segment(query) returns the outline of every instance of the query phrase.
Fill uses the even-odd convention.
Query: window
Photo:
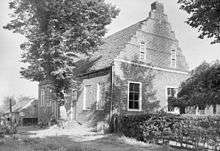
[[[93,104],[95,103],[94,100],[92,93],[93,93],[92,86],[90,85],[86,85],[84,88],[84,96],[83,103],[84,101],[83,105],[83,109],[86,110],[90,110],[91,109]]]
[[[170,97],[176,97],[177,93],[177,92],[176,88],[169,88],[168,86],[167,91],[167,96]]]
[[[41,97],[40,98],[41,102],[41,106],[44,106],[45,100],[45,93],[44,89],[41,89]]]
[[[135,82],[129,82],[128,89],[129,90],[128,93],[128,110],[140,111],[141,109],[141,83]]]
[[[171,67],[176,68],[176,51],[175,50],[171,50]]]
[[[96,109],[98,110],[102,110],[104,108],[104,104],[106,97],[106,83],[98,83],[97,86],[97,98]]]
[[[172,112],[173,110],[174,112],[174,107],[170,105],[169,100],[170,99],[171,99],[177,96],[177,89],[172,87],[171,89],[171,87],[167,87],[166,96],[167,94],[168,107],[168,111]]]
[[[139,54],[140,52],[139,56],[140,54],[139,59],[141,61],[146,61],[146,46],[144,42],[141,42],[140,45],[140,50]]]
[[[199,106],[198,109],[199,114],[205,114],[205,107],[203,106]]]

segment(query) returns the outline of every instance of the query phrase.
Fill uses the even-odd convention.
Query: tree
[[[58,98],[63,98],[63,91],[66,90],[74,84],[74,78],[77,74],[73,71],[77,66],[76,62],[83,57],[87,57],[97,50],[98,46],[102,44],[102,39],[106,32],[105,26],[111,23],[112,19],[118,15],[119,10],[109,4],[107,4],[102,0],[28,0],[11,0],[8,7],[13,10],[12,19],[4,28],[23,35],[26,37],[27,41],[21,44],[20,46],[23,51],[22,56],[22,62],[27,64],[27,67],[21,69],[21,75],[25,78],[34,81],[42,81],[46,79],[52,80],[56,89],[55,91]]]
[[[220,1],[218,0],[178,0],[178,2],[180,5],[180,9],[184,10],[191,16],[187,19],[186,23],[190,25],[191,27],[196,28],[197,28],[200,33],[199,38],[203,39],[206,35],[209,38],[213,38],[212,44],[216,43],[220,43]]]
[[[181,84],[180,90],[177,96],[177,100],[173,101],[175,102],[174,106],[182,107],[191,106],[205,107],[211,105],[220,104],[220,65],[219,61],[217,61],[213,64],[209,64],[205,62],[203,63],[194,70],[192,71],[190,76],[186,81]]]
[[[7,96],[6,98],[5,96],[2,103],[4,104],[2,104],[0,109],[2,113],[3,112],[9,112],[10,106],[10,100],[11,102],[11,106],[15,105],[16,103],[16,99],[12,96]]]

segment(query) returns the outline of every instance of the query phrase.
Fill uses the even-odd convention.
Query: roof
[[[35,99],[26,99],[16,102],[16,104],[12,106],[12,112],[20,112],[22,110],[27,108],[32,105],[33,102],[37,100]],[[9,113],[9,109],[8,111],[5,113]]]
[[[101,46],[100,47],[98,51],[94,53],[90,60],[93,61],[93,60],[97,60],[94,64],[90,69],[91,70],[97,70],[105,68],[111,66],[111,64],[116,57],[125,46],[130,40],[132,36],[136,33],[137,30],[141,28],[141,24],[146,20],[142,20],[126,28],[111,35],[104,39],[104,44]]]

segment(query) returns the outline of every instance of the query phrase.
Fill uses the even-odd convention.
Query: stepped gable
[[[163,68],[188,72],[188,66],[186,63],[186,61],[181,49],[179,47],[178,40],[176,39],[174,31],[172,29],[167,16],[164,12],[164,5],[158,2],[151,3],[151,9],[147,18],[132,25],[126,28],[111,35],[104,39],[104,43],[94,55],[89,59],[92,61],[97,60],[93,64],[88,71],[93,71],[101,69],[108,67],[112,65],[114,59],[120,55],[120,53],[124,51],[125,55],[130,54],[125,51],[139,51],[137,50],[124,50],[127,44],[132,44],[139,48],[138,38],[145,36],[144,40],[146,43],[148,52],[151,57],[151,64],[154,66]],[[175,49],[177,53],[177,68],[170,68],[170,54],[172,49]],[[136,39],[136,43],[131,40]]]

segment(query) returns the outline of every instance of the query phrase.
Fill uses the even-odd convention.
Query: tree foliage
[[[56,94],[62,94],[62,91],[70,87],[73,82],[74,70],[77,67],[76,62],[83,57],[86,57],[90,55],[96,50],[98,46],[102,44],[102,39],[106,32],[105,26],[111,23],[112,19],[116,17],[119,12],[115,7],[105,3],[104,0],[10,0],[9,7],[13,12],[11,16],[12,19],[4,28],[23,35],[26,37],[27,41],[21,44],[20,46],[23,51],[22,56],[22,62],[27,63],[27,67],[21,69],[21,75],[25,78],[35,81],[41,81],[47,79],[49,79],[53,81],[56,88]]]
[[[220,41],[220,1],[218,0],[178,0],[178,2],[180,5],[180,9],[184,10],[191,16],[187,19],[186,23],[190,25],[191,27],[196,28],[197,28],[200,33],[199,38],[203,39],[206,35],[208,38],[212,38],[215,39],[211,42],[214,43],[219,43]]]
[[[216,63],[210,64],[209,64],[205,62],[203,63],[192,71],[190,76],[186,81],[181,84],[180,90],[178,94],[177,101],[175,105],[175,106],[179,106],[183,107],[188,106],[193,106],[206,107],[207,105],[211,105],[220,104],[220,65],[219,61],[214,62]]]

